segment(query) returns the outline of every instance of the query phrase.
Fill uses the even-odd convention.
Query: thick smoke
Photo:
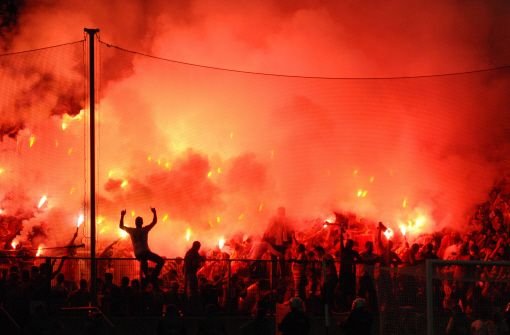
[[[474,204],[484,200],[491,186],[508,171],[510,120],[508,111],[510,82],[509,70],[433,78],[393,80],[329,80],[286,78],[249,75],[189,67],[137,56],[100,44],[98,56],[101,62],[98,114],[98,177],[100,242],[106,245],[116,238],[119,211],[126,207],[133,217],[141,215],[149,222],[150,206],[158,207],[160,221],[151,240],[155,250],[170,256],[180,255],[187,245],[186,230],[191,228],[191,239],[200,239],[211,247],[220,237],[239,232],[260,234],[276,207],[284,205],[298,228],[305,219],[323,217],[333,210],[353,212],[362,217],[385,221],[391,226],[423,214],[427,219],[425,231],[464,224]],[[27,1],[18,15],[8,37],[12,51],[32,48],[81,39],[83,27],[99,27],[101,40],[130,49],[184,61],[257,71],[322,76],[362,77],[401,76],[469,70],[507,64],[510,57],[510,6],[506,1],[413,3],[407,1],[363,2],[313,1],[226,2],[210,1],[171,2],[163,1],[115,1],[86,3],[77,1]],[[37,202],[42,192],[52,196],[45,211],[39,210],[29,222],[51,220],[56,243],[72,235],[74,219],[85,204],[83,184],[85,179],[83,121],[68,118],[82,109],[79,60],[49,59],[49,63],[67,67],[56,82],[51,72],[32,77],[17,72],[2,76],[18,87],[13,106],[23,105],[23,113],[2,113],[0,132],[9,139],[2,142],[2,162],[16,178],[0,181],[5,190],[15,187]],[[17,149],[35,131],[31,124],[39,125],[40,147]],[[26,113],[43,98],[44,113]],[[65,116],[73,124],[61,134],[60,122]],[[55,138],[65,142],[65,150],[53,148]],[[27,167],[20,178],[19,160]],[[46,164],[49,160],[63,163],[56,167]],[[49,89],[44,85],[57,85],[58,89]]]

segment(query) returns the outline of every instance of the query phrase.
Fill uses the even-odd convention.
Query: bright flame
[[[84,216],[85,215],[81,214],[78,216],[77,223],[77,228],[81,226],[82,223],[83,225],[84,220]]]
[[[185,238],[187,242],[188,241],[189,242],[191,238],[192,232],[190,228],[188,227],[186,230]]]
[[[41,245],[43,244],[39,245],[36,253],[36,257],[38,257],[42,255],[43,253],[43,245]]]
[[[334,223],[336,222],[336,218],[335,214],[331,214],[325,219],[326,227],[327,225],[328,224]]]
[[[394,233],[392,229],[391,228],[387,228],[384,232],[384,234],[387,240],[389,240],[393,237]]]
[[[13,241],[12,239],[11,246],[14,250],[15,248],[16,250],[16,248],[19,243],[19,241],[15,239]]]
[[[32,148],[36,141],[36,139],[35,135],[31,135],[29,139],[29,147]]]
[[[62,118],[61,126],[62,130],[66,130],[69,126],[69,124],[75,120],[81,120],[84,112],[83,108],[77,115],[73,116],[67,115],[69,114],[64,114]]]
[[[324,223],[323,227],[325,230],[328,226],[328,223]]]
[[[407,227],[404,225],[400,225],[399,227],[401,232],[403,236],[406,236],[407,231]]]
[[[120,188],[126,188],[128,184],[128,180],[123,180],[120,186],[122,187]]]
[[[163,222],[167,221],[169,216],[168,214],[165,214],[162,219]]]
[[[364,198],[366,197],[368,192],[367,190],[359,189],[358,189],[357,193],[357,197],[360,198]]]
[[[218,245],[220,250],[222,250],[225,244],[225,240],[224,237],[221,237],[218,241]]]
[[[119,228],[118,231],[118,236],[122,239],[124,239],[128,237],[130,235],[127,232]]]
[[[209,178],[211,177],[213,172],[211,171],[209,171],[207,175],[208,179]]]
[[[40,200],[37,207],[40,209],[47,201],[47,196],[45,195],[43,195]]]

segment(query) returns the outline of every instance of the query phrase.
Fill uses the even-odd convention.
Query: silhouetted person
[[[151,208],[153,215],[153,221],[147,226],[143,228],[143,218],[138,216],[135,220],[136,228],[124,227],[124,217],[126,213],[125,209],[121,211],[120,223],[119,227],[127,232],[130,236],[133,246],[135,257],[141,262],[141,269],[145,277],[148,277],[148,262],[149,260],[157,264],[152,274],[152,277],[156,282],[160,272],[164,265],[164,258],[150,251],[148,244],[148,232],[157,224],[157,216],[155,208]]]
[[[169,304],[166,308],[166,314],[159,320],[157,328],[157,335],[186,335],[187,333],[184,321],[181,316],[178,308],[174,305]]]
[[[191,248],[187,252],[184,259],[184,266],[186,285],[187,293],[189,297],[193,296],[194,297],[198,295],[198,280],[197,273],[201,266],[202,266],[203,258],[199,253],[201,245],[200,241],[194,241]]]
[[[267,313],[269,312],[269,308],[268,304],[260,300],[257,305],[256,314],[254,319],[241,326],[240,331],[242,335],[258,335],[262,334],[267,335],[273,335],[275,332],[274,321],[267,317]]]
[[[309,333],[310,329],[310,324],[309,319],[304,312],[304,305],[302,299],[295,297],[290,300],[290,312],[283,318],[281,322],[278,326],[278,330],[284,335],[305,335]]]
[[[358,298],[353,301],[351,311],[349,315],[343,324],[342,327],[346,335],[368,335],[372,334],[373,317],[368,311],[366,307],[366,300],[362,298]]]
[[[339,277],[342,305],[348,309],[356,295],[356,263],[361,261],[361,257],[357,251],[353,250],[354,242],[351,238],[344,242],[343,230],[340,230],[340,262]]]
[[[285,207],[279,207],[277,210],[277,215],[272,218],[271,219],[267,228],[263,235],[263,239],[269,246],[273,267],[273,276],[278,274],[280,279],[286,275],[285,255],[287,250],[293,243],[293,233],[290,227],[289,221],[286,215],[286,211]],[[280,268],[278,273],[278,264]]]

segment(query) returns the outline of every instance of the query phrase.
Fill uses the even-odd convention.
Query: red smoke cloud
[[[107,244],[115,237],[119,211],[124,207],[149,221],[149,206],[158,207],[160,220],[153,237],[154,249],[169,256],[180,255],[188,243],[184,238],[186,229],[191,226],[196,238],[214,246],[218,237],[240,231],[260,234],[277,206],[284,205],[297,220],[325,215],[332,210],[344,210],[394,225],[412,215],[426,214],[429,229],[462,224],[474,204],[484,199],[492,183],[508,171],[510,115],[507,111],[510,81],[508,70],[436,78],[393,80],[329,80],[284,78],[239,74],[184,66],[125,53],[100,44],[98,151],[99,214],[104,217],[100,242]],[[322,76],[363,77],[396,76],[459,71],[509,64],[510,6],[505,1],[458,3],[410,4],[406,1],[367,2],[309,1],[276,1],[236,4],[225,2],[110,1],[87,4],[77,1],[27,1],[6,44],[14,51],[81,39],[83,27],[99,27],[104,41],[138,51],[184,61],[255,71]],[[60,123],[63,112],[74,116],[82,106],[80,59],[75,50],[69,59],[49,59],[50,80],[32,80],[18,73],[3,74],[2,79],[23,85],[13,95],[16,101],[29,101],[24,110],[45,101],[36,113],[2,113],[2,164],[8,165],[22,191],[36,199],[47,192],[53,207],[35,216],[38,221],[48,220],[50,211],[65,208],[68,223],[55,222],[54,235],[64,241],[73,231],[72,221],[84,205],[84,120],[75,120],[63,135]],[[39,142],[30,150],[26,148],[13,155],[20,141],[27,141],[34,132]],[[37,83],[56,86],[47,97],[48,89],[37,90]],[[13,187],[12,181],[0,181],[5,190]],[[51,76],[59,67],[63,67],[55,81]],[[15,167],[21,161],[26,170]],[[48,162],[65,162],[55,166]]]

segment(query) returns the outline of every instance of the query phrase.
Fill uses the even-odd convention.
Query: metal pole
[[[434,298],[433,291],[433,269],[434,261],[429,259],[430,260],[426,260],[426,305],[427,327],[427,335],[434,335],[434,319],[433,321],[434,313],[434,305],[433,298]]]
[[[84,28],[84,31],[89,35],[89,92],[90,140],[90,256],[91,260],[90,267],[90,284],[92,300],[92,305],[97,306],[97,277],[96,248],[96,207],[95,172],[96,174],[95,163],[95,47],[95,37],[99,30],[99,29]]]

